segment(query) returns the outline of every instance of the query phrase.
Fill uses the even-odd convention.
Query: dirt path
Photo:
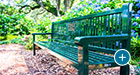
[[[60,66],[56,61],[58,60],[59,61],[58,59],[45,52],[42,50],[37,51],[37,55],[36,56],[32,56],[32,51],[29,51],[25,50],[24,46],[17,44],[6,44],[4,45],[0,45],[0,75],[71,75],[70,72],[66,71],[64,67]]]
[[[22,45],[14,44],[9,44],[7,45],[0,45],[0,75],[10,75],[18,73],[23,73],[28,72],[28,70],[24,57],[19,53],[21,50],[25,50],[25,49]]]

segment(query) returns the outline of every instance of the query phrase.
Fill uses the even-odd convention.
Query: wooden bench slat
[[[96,51],[103,52],[110,54],[116,54],[114,53],[118,50],[116,49],[112,49],[103,47],[93,46],[89,46],[89,50],[90,50]]]
[[[66,57],[68,59],[72,61],[74,61],[74,63],[78,63],[78,49],[71,47],[70,47],[56,43],[52,42],[54,43],[50,42],[46,42],[42,41],[44,42],[38,41],[40,42],[34,42],[36,43],[53,51],[61,55]],[[114,61],[113,57],[101,54],[91,51],[89,51],[89,59],[91,59],[93,60],[89,60],[89,64],[91,64],[92,62],[92,64],[96,63],[96,64],[100,62],[100,64],[103,63],[103,64],[107,62],[112,63],[110,62],[114,62],[113,59]],[[57,46],[59,45],[60,45],[58,49]],[[101,58],[106,58],[104,59],[99,59]],[[93,57],[94,59],[92,59]],[[97,60],[98,58],[98,62]],[[52,47],[53,46],[55,47]]]

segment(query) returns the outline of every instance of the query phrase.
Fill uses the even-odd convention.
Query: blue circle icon
[[[119,49],[121,50],[116,51],[114,57],[115,62],[119,65],[122,66],[127,65],[129,62],[131,57],[129,52],[128,51],[124,49]]]

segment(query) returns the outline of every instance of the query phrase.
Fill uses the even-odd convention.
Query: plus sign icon
[[[123,49],[120,49],[116,51],[114,57],[115,62],[119,65],[121,66],[125,66],[125,65],[129,64],[130,58],[131,58],[130,54],[127,50]]]

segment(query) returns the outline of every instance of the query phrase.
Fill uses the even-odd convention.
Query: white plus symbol
[[[118,57],[122,59],[122,62],[124,58],[127,58],[123,56],[123,53],[121,57]]]

